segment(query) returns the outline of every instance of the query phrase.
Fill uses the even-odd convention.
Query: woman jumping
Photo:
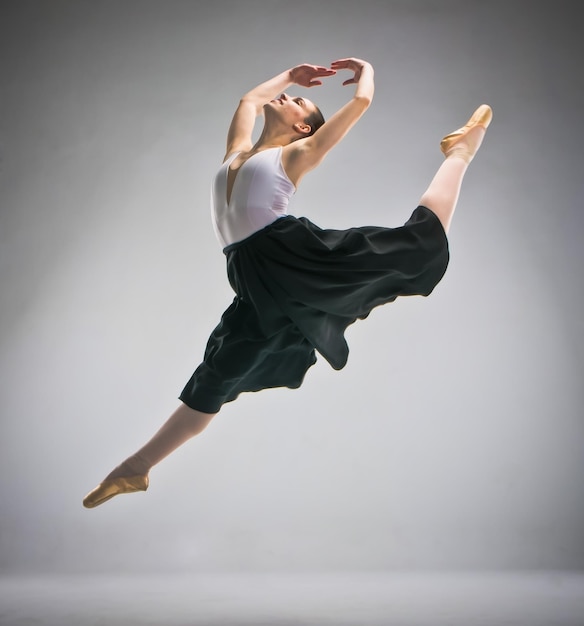
[[[202,361],[180,394],[181,404],[149,442],[118,466],[82,500],[86,508],[96,507],[114,496],[148,489],[150,469],[188,440],[202,431],[226,402],[232,401],[241,393],[276,387],[299,388],[308,369],[316,362],[316,350],[337,370],[345,367],[349,349],[343,334],[350,324],[367,316],[374,307],[394,301],[398,296],[429,295],[445,273],[449,258],[447,235],[465,172],[481,143],[492,116],[489,105],[480,105],[465,126],[446,136],[439,146],[446,157],[406,224],[396,228],[366,226],[342,230],[321,229],[304,217],[298,218],[287,214],[288,202],[306,173],[318,166],[330,150],[336,146],[369,107],[374,93],[374,70],[368,62],[350,57],[333,62],[330,68],[306,64],[290,68],[243,95],[228,131],[225,159],[213,182],[213,227],[226,256],[228,278],[236,296],[210,337]],[[341,69],[354,73],[343,85],[356,84],[355,95],[326,122],[319,110],[310,100],[284,93],[289,86],[314,87]],[[253,144],[252,137],[256,117],[263,113],[265,120],[260,138]]]

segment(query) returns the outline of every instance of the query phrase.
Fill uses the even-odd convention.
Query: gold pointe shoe
[[[142,476],[121,477],[105,480],[85,496],[82,504],[87,508],[93,508],[120,494],[130,493],[140,491],[146,491],[149,485],[149,480],[148,475],[140,475]]]
[[[486,129],[489,125],[492,119],[492,110],[490,106],[486,104],[483,104],[477,108],[465,126],[445,136],[440,143],[440,149],[446,156],[457,142],[469,132],[473,127],[480,126]],[[468,155],[471,159],[476,149],[470,153]]]

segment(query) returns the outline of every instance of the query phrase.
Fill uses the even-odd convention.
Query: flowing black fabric
[[[398,296],[429,295],[445,273],[449,261],[448,242],[443,228],[435,213],[420,205],[403,227],[394,228],[369,226],[340,230],[322,229],[307,219],[289,216],[281,218],[243,241],[225,248],[229,281],[237,295],[209,339],[202,364],[198,367],[179,397],[189,406],[204,412],[216,413],[223,403],[234,400],[240,393],[274,387],[299,388],[309,367],[315,363],[317,350],[335,369],[341,369],[347,362],[349,349],[343,333],[355,320],[365,318],[374,307],[394,301]]]

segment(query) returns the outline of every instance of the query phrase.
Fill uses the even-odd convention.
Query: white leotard
[[[294,194],[295,188],[283,169],[281,158],[282,148],[276,147],[263,150],[249,157],[238,170],[232,188],[230,201],[227,203],[227,185],[229,166],[239,153],[232,154],[223,164],[216,175],[212,189],[212,213],[214,229],[220,244],[224,247],[242,240],[287,214],[289,198]]]

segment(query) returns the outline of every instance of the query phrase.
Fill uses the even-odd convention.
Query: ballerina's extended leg
[[[477,152],[483,140],[486,130],[492,119],[492,109],[484,103],[473,114],[465,126],[447,135],[442,139],[440,147],[446,158],[436,173],[428,188],[420,199],[420,204],[432,210],[439,218],[447,233],[450,225],[458,200],[463,179],[469,164]]]
[[[142,491],[146,491],[149,485],[149,479],[148,474],[151,468],[187,441],[204,430],[215,414],[203,413],[190,408],[182,403],[163,425],[157,433],[139,450],[114,469],[99,485],[85,496],[83,503],[86,508],[93,508],[120,494]]]

